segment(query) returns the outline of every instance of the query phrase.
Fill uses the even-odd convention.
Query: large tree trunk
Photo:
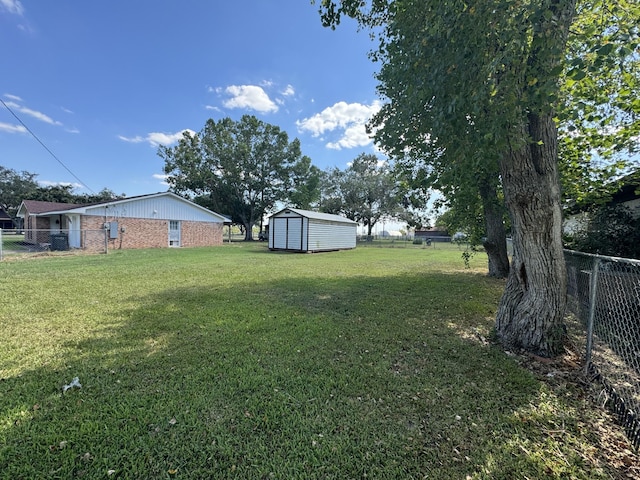
[[[507,278],[509,271],[509,262],[507,250],[506,235],[503,218],[503,208],[498,199],[496,187],[488,182],[481,182],[479,189],[482,202],[486,228],[486,238],[483,244],[488,257],[488,271],[489,276],[497,278]]]
[[[566,303],[566,276],[561,237],[561,217],[560,190],[557,166],[557,132],[551,112],[538,115],[530,113],[528,128],[523,127],[522,138],[531,137],[530,143],[511,152],[501,161],[501,171],[506,204],[512,221],[514,251],[511,271],[499,307],[496,320],[497,333],[505,348],[521,349],[543,356],[553,356],[561,352],[564,334],[563,321]]]

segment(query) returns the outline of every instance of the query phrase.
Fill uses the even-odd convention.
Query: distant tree
[[[375,155],[362,153],[356,158],[346,170],[342,171],[335,169],[329,172],[325,177],[326,181],[333,182],[333,186],[329,186],[324,192],[329,194],[324,198],[322,207],[323,211],[330,213],[340,213],[348,218],[360,223],[367,228],[368,235],[372,235],[373,227],[383,218],[393,218],[397,217],[402,208],[402,198],[399,188],[387,162],[381,160]]]
[[[26,171],[18,172],[15,170],[0,166],[0,206],[14,219],[21,202],[26,199],[31,199],[39,188],[36,180],[37,174],[31,173]]]
[[[297,188],[308,185],[303,178],[305,171],[312,176],[312,170],[307,159],[302,156],[299,139],[289,142],[288,135],[278,127],[261,121],[254,116],[245,115],[237,122],[228,117],[217,121],[209,119],[198,134],[192,135],[186,132],[175,147],[160,146],[157,154],[166,161],[164,169],[172,191],[195,199],[198,203],[215,211],[231,216],[233,222],[243,226],[246,240],[252,240],[252,228],[279,202],[284,201],[298,193]],[[296,180],[295,185],[290,181],[294,167]]]
[[[43,187],[38,187],[32,195],[30,199],[33,200],[64,203],[81,203],[75,201],[79,199],[73,192],[73,186],[69,184],[62,185],[54,185]]]
[[[473,246],[482,245],[487,255],[489,277],[505,278],[509,272],[509,261],[507,253],[505,222],[507,214],[502,195],[496,163],[482,159],[482,153],[474,150],[472,130],[469,125],[468,135],[451,137],[455,146],[449,145],[445,149],[440,141],[416,142],[414,146],[396,144],[391,150],[395,158],[395,172],[410,191],[419,192],[423,197],[433,188],[443,196],[437,203],[453,211],[448,216],[453,222],[448,228],[466,232]],[[465,155],[464,148],[470,153]]]
[[[289,176],[288,197],[288,201],[292,207],[309,210],[318,205],[320,198],[320,184],[321,170],[317,167],[311,164],[311,159],[304,155],[299,161],[292,165]]]
[[[111,190],[107,188],[103,188],[102,190],[97,193],[77,195],[73,203],[83,203],[87,204],[92,203],[98,203],[125,198],[127,197],[124,193],[120,194],[116,194]]]
[[[342,200],[340,186],[344,174],[345,173],[336,167],[334,167],[325,171],[321,171],[320,178],[320,189],[319,209],[321,212],[338,215],[342,213]]]

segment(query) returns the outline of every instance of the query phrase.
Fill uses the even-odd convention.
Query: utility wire
[[[39,138],[18,116],[0,97],[0,101],[4,106],[18,121],[40,144],[60,165],[82,185],[89,190],[94,194],[97,193],[92,189],[75,174],[43,143]]]

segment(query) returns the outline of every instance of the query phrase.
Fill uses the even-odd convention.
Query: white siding
[[[309,228],[309,238],[308,251],[321,251],[341,249],[350,249],[356,247],[356,225],[348,224],[340,224],[328,222],[316,221],[310,221]]]
[[[86,214],[91,215],[106,216],[109,218],[127,218],[160,219],[208,222],[221,222],[222,220],[210,212],[191,203],[172,196],[152,196],[145,198],[135,198],[86,208]]]

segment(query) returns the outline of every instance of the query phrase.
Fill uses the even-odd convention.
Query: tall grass
[[[486,277],[483,257],[472,258],[471,269],[465,269],[457,247],[430,249],[365,249],[309,255],[270,253],[264,244],[232,244],[217,248],[122,251],[92,256],[59,256],[1,263],[0,354],[0,478],[275,478],[279,479],[418,478],[611,478],[612,471],[605,465],[587,461],[595,441],[583,426],[589,409],[568,389],[559,395],[487,341],[503,283]],[[76,376],[83,387],[61,391]]]

